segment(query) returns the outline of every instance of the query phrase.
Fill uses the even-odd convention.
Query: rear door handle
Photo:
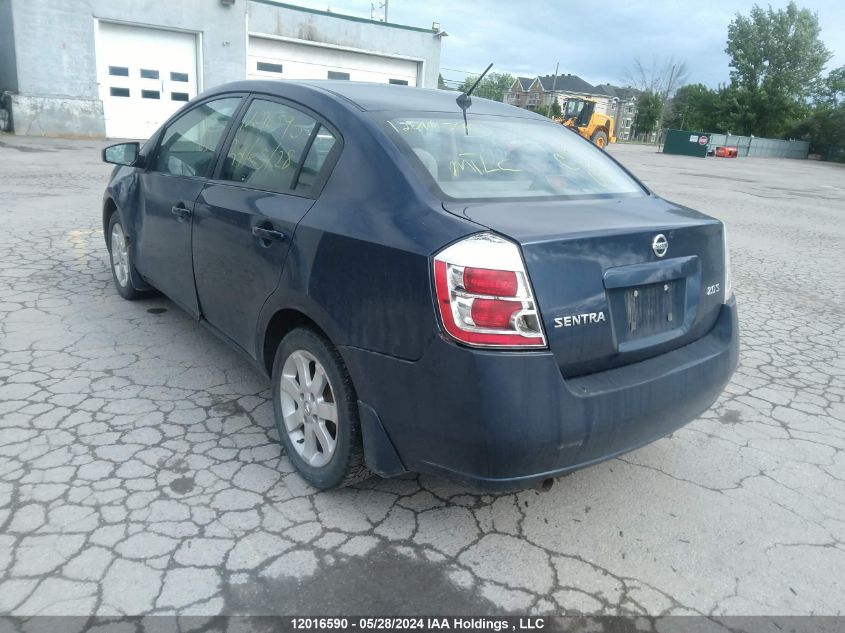
[[[263,240],[284,241],[287,236],[282,232],[257,226],[253,226],[252,231],[253,235]]]
[[[180,205],[176,205],[171,207],[171,213],[178,217],[179,222],[183,221],[191,216],[191,211],[185,207]]]

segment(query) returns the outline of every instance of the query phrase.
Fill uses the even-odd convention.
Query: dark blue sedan
[[[738,331],[723,223],[659,198],[610,157],[568,129],[523,109],[477,98],[463,115],[453,92],[346,82],[245,81],[214,88],[184,107],[142,146],[129,142],[104,149],[104,160],[117,164],[104,196],[103,225],[118,293],[132,300],[156,288],[249,358],[272,379],[275,416],[282,444],[301,475],[319,489],[349,484],[374,473],[388,477],[408,471],[439,473],[485,488],[506,489],[533,485],[654,441],[695,418],[716,400],[734,370],[738,354]]]

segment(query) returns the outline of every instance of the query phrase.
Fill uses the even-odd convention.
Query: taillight
[[[546,347],[546,342],[533,292],[517,245],[492,233],[483,233],[468,237],[446,248],[434,257],[433,268],[436,298],[443,327],[448,334],[459,342],[478,347],[535,348]]]
[[[518,289],[518,283],[516,273],[512,271],[505,271],[468,267],[463,270],[463,281],[464,287],[468,292],[481,295],[508,296],[516,296]]]

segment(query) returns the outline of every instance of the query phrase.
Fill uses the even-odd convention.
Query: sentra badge
[[[606,321],[604,311],[576,314],[554,318],[555,328],[569,327],[573,326],[600,323]]]

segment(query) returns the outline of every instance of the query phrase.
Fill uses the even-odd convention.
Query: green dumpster
[[[697,132],[681,130],[673,130],[671,129],[667,131],[663,147],[663,153],[702,157],[706,157],[709,138],[709,134],[701,132]]]

